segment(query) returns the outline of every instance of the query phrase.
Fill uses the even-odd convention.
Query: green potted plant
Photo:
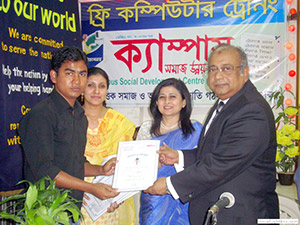
[[[291,105],[292,101],[285,98],[285,94],[288,93],[295,99],[294,93],[290,90],[290,86],[286,86],[285,89],[280,88],[280,90],[275,92],[271,95],[271,100],[275,100],[275,104],[273,107],[279,112],[275,120],[276,128],[277,143],[276,164],[279,180],[282,185],[290,185],[293,180],[293,175],[295,171],[295,164],[299,155],[299,149],[298,144],[300,137],[300,131],[296,127],[296,119],[299,115],[298,110],[299,107]]]
[[[25,193],[9,197],[0,203],[0,205],[5,203],[9,201],[16,201],[16,204],[14,204],[13,209],[16,213],[8,213],[7,210],[0,212],[0,218],[3,219],[12,220],[21,225],[42,225],[69,224],[69,219],[73,218],[74,222],[78,220],[81,214],[80,210],[75,204],[79,201],[72,198],[69,194],[70,190],[63,190],[56,187],[55,181],[52,181],[49,177],[45,177],[40,180],[34,184],[30,182],[26,181],[22,181],[18,183],[26,182],[30,185]]]

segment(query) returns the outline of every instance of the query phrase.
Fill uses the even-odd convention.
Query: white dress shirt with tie
[[[204,135],[205,135],[211,124],[215,118],[221,111],[224,106],[229,100],[230,98],[223,100],[217,100],[219,101],[215,111],[213,113],[210,119],[205,128]],[[177,172],[182,172],[180,171],[184,170],[184,156],[181,150],[178,150],[179,157],[178,162],[178,164],[174,164],[174,166]],[[173,197],[174,199],[178,199],[179,197],[171,182],[171,180],[169,176],[168,178],[167,176],[166,181],[167,188]]]

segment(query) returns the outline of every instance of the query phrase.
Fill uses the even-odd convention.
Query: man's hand
[[[72,176],[68,174],[63,171],[60,171],[54,179],[56,182],[57,187],[64,188],[80,190],[81,191],[90,193],[103,200],[105,199],[114,197],[118,195],[117,189],[113,189],[110,185],[108,185],[101,183],[91,183],[85,182],[85,181]],[[90,165],[95,168],[100,166],[94,166],[88,163],[85,164],[88,166]]]
[[[118,194],[117,189],[113,189],[110,185],[108,185],[101,183],[94,183],[96,184],[91,184],[92,186],[92,190],[89,192],[94,195],[102,200],[103,200],[117,196],[119,193]]]
[[[166,181],[166,177],[161,177],[157,179],[152,186],[151,186],[147,189],[143,191],[146,193],[148,193],[152,195],[162,195],[167,194],[166,189],[167,191]]]
[[[159,152],[158,150],[159,156],[159,161],[163,164],[169,165],[173,165],[174,163],[178,163],[179,159],[179,155],[177,151],[171,148],[164,143],[163,142],[163,146],[161,146]]]
[[[109,176],[110,175],[114,174],[115,170],[116,161],[116,157],[115,157],[111,159],[108,162],[107,161],[103,167],[103,175]]]

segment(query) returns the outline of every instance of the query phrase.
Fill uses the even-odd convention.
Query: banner
[[[46,0],[37,1],[31,0],[7,0],[5,1],[0,1],[0,19],[1,23],[0,44],[0,78],[1,86],[0,101],[1,107],[0,124],[1,128],[0,143],[0,191],[5,191],[19,188],[15,184],[20,180],[24,179],[22,174],[23,166],[22,152],[20,147],[21,141],[17,131],[20,119],[38,102],[49,95],[53,88],[48,76],[51,54],[52,50],[68,45],[81,46],[79,15],[78,10],[78,0],[54,0],[50,1]]]
[[[215,100],[215,94],[209,90],[206,79],[207,58],[212,48],[220,44],[225,43],[240,46],[244,49],[248,56],[250,71],[250,78],[262,94],[266,97],[283,81],[282,75],[285,70],[285,58],[282,47],[285,40],[285,0],[260,0],[256,1],[244,0],[230,0],[210,1],[188,0],[173,1],[153,0],[139,0],[137,1],[106,1],[87,3],[81,3],[82,34],[82,45],[89,58],[90,66],[98,66],[106,70],[110,78],[110,86],[107,98],[109,105],[133,105],[148,106],[152,92],[157,84],[164,79],[174,77],[182,80],[188,87],[195,105],[212,104]]]

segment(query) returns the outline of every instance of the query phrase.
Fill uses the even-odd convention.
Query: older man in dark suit
[[[235,198],[235,204],[230,208],[222,210],[218,213],[218,221],[220,225],[256,225],[258,219],[279,218],[278,198],[275,192],[276,183],[275,174],[276,136],[273,113],[265,99],[261,96],[249,79],[249,69],[246,55],[242,49],[231,45],[220,45],[211,54],[208,61],[208,83],[210,88],[219,98],[209,113],[197,147],[194,151],[177,151],[164,146],[160,151],[160,159],[166,164],[177,164],[177,168],[184,166],[182,171],[168,178],[160,178],[150,187],[145,191],[151,194],[162,194],[171,193],[174,198],[179,198],[183,202],[190,202],[189,212],[191,224],[203,224],[208,210],[218,199],[223,192],[231,192]],[[218,105],[222,105],[221,110]]]

